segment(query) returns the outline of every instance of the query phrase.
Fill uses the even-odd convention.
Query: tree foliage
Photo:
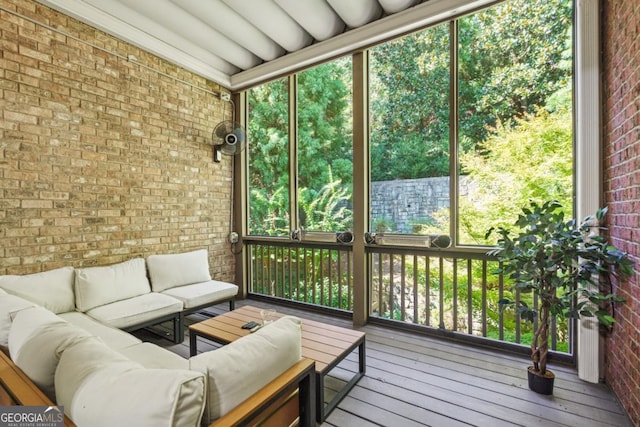
[[[352,182],[352,133],[351,110],[351,60],[344,58],[304,71],[298,75],[298,119],[297,134],[299,143],[298,158],[299,171],[298,184],[299,188],[308,188],[318,191],[334,179],[348,185]]]
[[[460,159],[463,172],[467,177],[470,188],[469,196],[461,197],[459,203],[459,240],[465,243],[480,244],[492,244],[496,242],[485,240],[485,231],[491,227],[506,226],[517,211],[531,201],[558,200],[567,209],[567,214],[571,214],[572,198],[572,172],[573,166],[572,143],[572,123],[570,111],[565,108],[553,114],[541,108],[534,114],[515,119],[515,124],[509,127],[499,123],[486,140],[478,146],[483,155],[472,152],[462,154]]]
[[[289,92],[286,78],[251,89],[248,98],[250,119],[248,123],[249,157],[250,163],[249,167],[250,209],[249,230],[251,234],[274,235],[286,235],[289,231],[289,145],[288,128],[289,124],[288,103]]]
[[[317,198],[326,197],[327,188],[334,189],[343,199],[343,204],[338,209],[350,204],[353,175],[352,170],[351,79],[351,63],[348,57],[304,71],[298,75],[297,145],[298,169],[297,183],[301,204]],[[249,124],[250,156],[250,229],[252,234],[275,235],[288,235],[289,226],[289,124],[289,95],[287,78],[252,89],[249,96],[250,117]],[[305,218],[318,219],[317,211],[312,217],[302,207],[300,212],[305,228],[318,230],[330,218],[322,218],[315,222],[305,223]],[[325,211],[324,215],[328,217],[336,216],[339,212]]]
[[[371,128],[370,132],[372,181],[419,178],[449,175],[449,82],[450,78],[449,63],[449,36],[447,23],[442,25],[380,45],[371,51],[370,77],[371,81]]]
[[[538,107],[545,105],[547,98],[571,81],[571,70],[563,66],[562,57],[571,35],[569,31],[572,24],[572,2],[564,0],[514,0],[460,20],[460,100],[461,134],[478,144],[487,137],[487,126],[491,127],[500,122],[506,123],[512,119],[535,113]]]
[[[458,20],[458,118],[460,149],[464,152],[476,149],[488,135],[488,129],[535,112],[538,106],[545,105],[547,98],[570,82],[572,70],[562,66],[562,54],[570,37],[571,17],[571,2],[566,0],[513,0]],[[448,23],[437,26],[382,45],[372,50],[371,139],[372,180],[376,181],[449,175],[449,143],[450,41]]]

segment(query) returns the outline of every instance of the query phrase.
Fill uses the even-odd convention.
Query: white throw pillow
[[[9,333],[12,323],[12,317],[17,311],[32,307],[35,307],[35,304],[22,298],[8,294],[2,294],[0,297],[0,350],[8,349],[8,341]]]
[[[24,275],[14,275],[0,276],[0,288],[3,288],[6,292],[20,297],[42,306],[50,310],[55,313],[62,313],[75,310],[75,303],[73,286],[74,274],[74,270],[71,266],[61,268],[39,273]]]
[[[301,323],[299,319],[291,316],[285,316],[252,334],[241,338],[221,348],[194,356],[190,360],[190,369],[207,374],[207,401],[202,423],[209,424],[225,414],[259,390],[301,359]]]
[[[150,255],[147,259],[147,265],[152,288],[154,292],[161,292],[170,288],[204,282],[211,280],[207,250],[203,249],[185,253],[176,254]]]
[[[99,306],[149,293],[151,289],[147,278],[145,261],[141,257],[117,264],[101,267],[91,267],[76,270],[75,291],[75,303],[78,310],[84,312]]]
[[[200,373],[187,370],[171,369],[145,369],[138,364],[127,360],[107,347],[94,342],[86,341],[70,348],[63,353],[55,378],[58,404],[65,406],[65,412],[76,425],[98,427],[127,426],[145,427],[168,426],[183,426],[198,427],[204,407],[205,377]]]
[[[29,308],[16,313],[10,333],[9,349],[12,360],[51,400],[55,402],[54,379],[55,372],[62,352],[67,348],[83,340],[92,337],[89,333],[65,321],[58,319],[50,323],[45,321],[33,329],[31,333],[18,339],[13,338],[15,334],[23,334],[31,326],[35,324],[34,318],[42,320],[47,318],[39,315],[45,309],[39,308]]]

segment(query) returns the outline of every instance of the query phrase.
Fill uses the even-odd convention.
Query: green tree
[[[485,233],[491,227],[507,226],[514,213],[531,201],[559,200],[569,215],[573,197],[572,184],[572,123],[570,110],[565,108],[553,113],[541,109],[535,114],[516,119],[514,126],[509,127],[499,123],[496,129],[480,147],[484,155],[480,156],[470,152],[462,155],[460,161],[472,189],[470,197],[460,198],[459,232],[461,241],[478,244],[494,244],[485,240]]]
[[[537,109],[545,104],[548,97],[571,82],[571,68],[563,67],[563,52],[571,39],[572,13],[572,0],[512,0],[459,20],[459,47],[460,135],[467,141],[466,148],[472,148],[487,137],[487,129],[496,126],[498,122],[506,123],[512,119],[535,113]]]
[[[308,203],[314,199],[330,198],[334,203],[337,196],[342,198],[338,208],[343,220],[350,221],[351,198],[353,174],[352,168],[351,58],[344,58],[298,73],[297,147],[298,174],[297,181],[301,203]],[[289,93],[287,80],[283,79],[249,90],[250,192],[250,229],[252,234],[275,235],[287,235],[290,227],[296,226],[289,223],[289,124]],[[323,230],[327,223],[322,221],[316,222],[318,215],[309,215],[301,205],[302,225],[307,229]],[[327,211],[325,215],[335,215],[336,212]]]
[[[458,121],[461,152],[475,150],[488,135],[488,129],[535,112],[537,108],[544,105],[548,97],[570,82],[572,70],[562,66],[562,53],[571,35],[572,2],[568,0],[512,0],[458,20]],[[449,175],[449,117],[450,67],[449,26],[444,24],[380,45],[371,51],[371,149],[372,179],[376,181]]]
[[[448,175],[449,167],[449,45],[448,24],[444,24],[381,45],[372,50],[370,57],[371,130],[370,134],[371,148],[372,180],[378,181]]]
[[[571,36],[572,0],[512,0],[458,20],[458,135],[461,153],[475,152],[485,156],[489,149],[484,142],[493,128],[504,132],[525,117],[532,117],[559,89],[570,87],[571,69],[565,65],[571,58],[562,54]],[[448,176],[451,162],[449,150],[450,130],[450,28],[456,27],[446,23],[376,46],[371,52],[370,95],[370,141],[372,181]],[[352,187],[351,64],[348,57],[301,72],[298,76],[297,156],[299,197],[316,198],[329,185],[336,181],[346,190],[346,206],[350,209]],[[252,192],[251,215],[251,232],[274,233],[262,228],[276,217],[288,222],[289,192],[275,194],[277,188],[289,188],[289,97],[287,80],[283,79],[250,90],[250,187]],[[308,229],[319,229],[314,223],[302,223]],[[466,230],[474,239],[483,234]],[[275,209],[275,201],[283,204]]]
[[[288,87],[286,78],[251,89],[248,94],[248,98],[250,119],[248,123],[250,204],[249,229],[251,234],[262,235],[287,235],[289,228],[289,214],[288,210],[289,200],[289,159],[288,155],[289,139]]]
[[[351,185],[353,179],[352,164],[351,80],[351,64],[350,57],[321,65],[298,74],[298,162],[299,168],[298,187],[303,188],[310,188],[317,191],[335,179],[347,186]]]
[[[343,58],[306,70],[298,75],[298,177],[300,226],[308,230],[333,231],[352,229],[353,149],[352,134],[351,58]]]

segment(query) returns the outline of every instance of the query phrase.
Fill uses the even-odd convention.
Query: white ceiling
[[[393,36],[495,1],[491,0],[37,0],[42,3],[186,68],[232,90],[236,90],[316,62],[343,54]]]

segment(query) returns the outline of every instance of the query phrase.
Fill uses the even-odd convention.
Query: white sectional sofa
[[[312,425],[315,414],[313,362],[301,358],[301,327],[298,318],[287,317],[222,348],[186,359],[157,345],[143,341],[126,332],[168,320],[174,321],[174,340],[182,343],[184,315],[222,301],[228,301],[232,310],[238,289],[235,285],[214,280],[210,277],[207,251],[201,250],[181,254],[153,255],[146,259],[134,259],[114,265],[75,269],[68,267],[22,276],[0,276],[0,350],[9,356],[11,366],[6,366],[5,358],[0,358],[0,377],[9,375],[17,366],[51,401],[64,406],[66,415],[79,426],[111,426],[122,425],[151,426],[244,425],[251,419],[265,419],[265,415],[287,408],[287,418],[297,411],[301,425]],[[11,394],[17,394],[29,388],[18,384]],[[5,386],[19,376],[11,374],[11,378],[0,378]],[[301,392],[294,402],[292,390]]]
[[[301,359],[301,328],[299,318],[285,317],[227,346],[186,359],[154,344],[143,342],[126,332],[101,322],[91,315],[92,304],[88,304],[85,311],[62,311],[69,307],[50,293],[29,294],[27,299],[15,294],[46,287],[47,278],[68,278],[69,270],[55,271],[33,275],[34,281],[28,280],[16,289],[17,279],[0,280],[4,290],[0,290],[0,347],[11,359],[53,402],[64,406],[65,413],[75,425],[95,427],[127,425],[148,426],[249,425],[248,417],[263,420],[266,414],[285,406],[283,402],[293,402],[301,425],[312,425],[314,417],[314,370],[312,361]],[[291,400],[292,391],[299,391],[296,401]],[[5,385],[10,381],[0,377]],[[3,366],[0,376],[7,372]]]
[[[128,331],[134,330],[168,321],[173,321],[174,343],[181,343],[184,339],[184,316],[212,305],[228,301],[232,311],[238,290],[237,285],[212,279],[209,270],[208,255],[205,249],[185,253],[149,256],[146,260],[138,258],[113,265],[75,269],[69,267],[23,276],[0,276],[0,289],[4,289],[10,293],[35,302],[58,314],[79,311],[103,324]]]

